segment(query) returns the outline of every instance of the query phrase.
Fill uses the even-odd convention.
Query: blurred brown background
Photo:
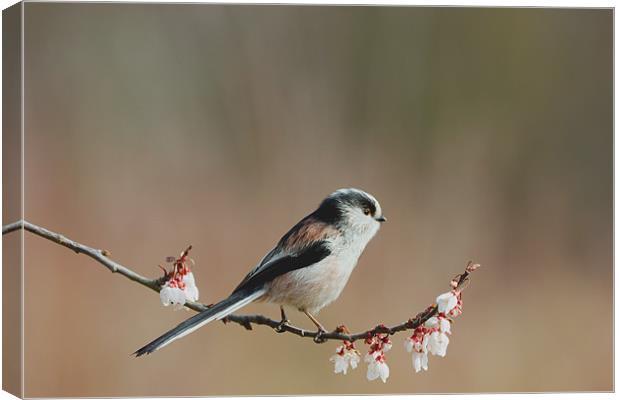
[[[159,275],[156,265],[191,242],[202,301],[209,303],[224,297],[290,226],[311,211],[325,195],[340,187],[361,187],[377,196],[389,220],[368,247],[341,298],[319,315],[323,323],[332,328],[344,321],[355,332],[381,322],[394,324],[426,307],[470,258],[484,265],[464,295],[464,314],[455,321],[447,358],[430,358],[430,372],[415,374],[399,334],[387,359],[392,372],[387,384],[365,381],[365,365],[345,376],[335,375],[328,360],[338,343],[320,345],[259,326],[251,333],[239,327],[214,323],[149,357],[134,359],[130,353],[191,314],[162,307],[156,294],[110,273],[90,259],[28,234],[25,245],[25,396],[209,395],[612,390],[612,10],[177,5],[65,4],[25,4],[25,169],[26,219],[90,245],[111,250],[113,258],[147,276]],[[244,310],[278,317],[277,306],[255,305]],[[294,323],[312,327],[303,315],[290,311]]]

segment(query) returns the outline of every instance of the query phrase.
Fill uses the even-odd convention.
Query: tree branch
[[[340,326],[331,332],[323,333],[316,331],[310,331],[260,315],[228,315],[222,322],[234,322],[252,331],[252,325],[264,325],[272,328],[279,333],[287,332],[302,337],[313,338],[316,342],[330,340],[346,340],[353,342],[381,333],[391,335],[395,333],[416,328],[438,313],[437,305],[433,304],[415,316],[400,324],[390,327],[381,324],[371,329],[355,334],[349,334],[345,326]],[[97,261],[113,273],[117,273],[131,280],[155,291],[159,292],[163,283],[163,278],[149,279],[112,260],[108,251],[94,248],[84,245],[59,234],[26,221],[22,220],[3,226],[2,235],[22,229],[70,249],[79,254],[83,254]],[[459,291],[465,288],[469,280],[469,275],[474,271],[476,266],[470,261],[467,265],[465,272],[456,276],[451,283],[452,290]],[[206,310],[209,306],[198,302],[186,301],[185,306],[195,311],[200,312]]]

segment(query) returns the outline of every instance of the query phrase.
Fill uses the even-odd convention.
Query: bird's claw
[[[318,344],[323,343],[327,342],[327,338],[325,338],[326,331],[322,329],[319,329],[316,335],[314,336],[313,341]]]
[[[290,321],[287,319],[285,319],[281,321],[280,322],[274,329],[276,331],[274,332],[281,333],[285,332],[285,326],[288,326]]]

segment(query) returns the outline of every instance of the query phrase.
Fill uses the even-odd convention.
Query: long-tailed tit
[[[188,334],[212,321],[221,319],[253,301],[266,301],[280,305],[284,322],[285,318],[283,306],[293,307],[306,314],[322,333],[326,331],[313,315],[338,298],[365,247],[379,229],[380,223],[386,221],[378,201],[371,195],[359,189],[340,189],[324,199],[316,210],[304,218],[285,234],[276,245],[234,290],[230,296],[202,312],[188,319],[145,346],[136,351],[137,356],[151,353]]]

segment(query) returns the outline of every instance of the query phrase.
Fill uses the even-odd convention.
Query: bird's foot
[[[290,321],[287,319],[282,319],[279,324],[274,328],[275,332],[280,333],[286,332],[285,331],[285,327],[288,326]]]
[[[323,343],[324,343],[328,340],[325,336],[327,333],[327,331],[323,329],[319,329],[313,339],[314,342],[318,344]]]
[[[285,330],[285,326],[288,326],[290,321],[289,321],[287,317],[283,306],[281,304],[280,308],[281,316],[281,320],[279,324],[273,329],[278,333],[283,333]]]

